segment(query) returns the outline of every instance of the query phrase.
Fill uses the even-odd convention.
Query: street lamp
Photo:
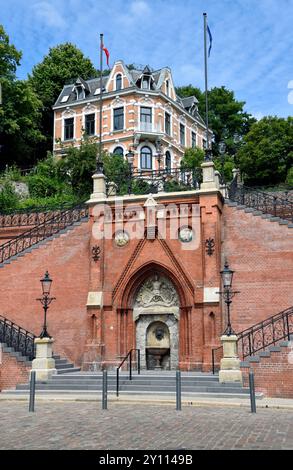
[[[134,157],[134,153],[130,148],[128,152],[126,155],[127,160],[129,167],[129,178],[128,189],[128,193],[130,196],[132,189],[132,179],[133,167]]]
[[[40,335],[40,338],[51,338],[47,330],[47,311],[52,301],[55,300],[55,297],[50,297],[50,293],[52,282],[52,280],[49,275],[48,271],[47,270],[44,276],[40,281],[42,286],[42,296],[41,298],[37,298],[41,303],[43,307],[44,311],[44,320],[43,329]]]
[[[231,323],[230,310],[230,306],[232,302],[232,299],[236,293],[239,293],[239,291],[232,291],[232,283],[233,279],[234,271],[230,269],[227,260],[225,263],[224,269],[220,272],[223,286],[223,291],[218,292],[223,296],[224,301],[227,306],[227,326],[223,334],[229,336],[234,335],[235,331],[232,328]]]
[[[224,141],[220,141],[219,146],[219,152],[221,156],[221,174],[222,184],[223,184],[225,179],[224,176],[224,166],[225,160],[224,156],[226,151],[226,143]]]
[[[161,168],[161,164],[163,155],[162,150],[162,144],[160,140],[157,140],[156,145],[157,156],[158,166],[159,173],[160,175]]]

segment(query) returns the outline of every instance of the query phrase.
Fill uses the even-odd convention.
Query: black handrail
[[[239,355],[244,359],[249,356],[253,355],[257,352],[266,348],[271,345],[274,345],[278,342],[284,339],[290,340],[290,335],[293,335],[293,306],[283,311],[270,317],[263,321],[256,324],[249,328],[244,330],[237,335],[238,351]]]
[[[27,356],[30,361],[35,357],[35,353],[34,340],[36,336],[32,333],[19,326],[1,315],[0,316],[0,342],[5,344],[9,347],[14,348],[15,352],[20,352],[23,356]]]
[[[290,340],[290,336],[293,335],[293,306],[268,318],[242,331],[237,334],[237,348],[239,357],[243,360],[247,357],[252,356],[259,351],[265,350],[268,346],[273,345],[284,339]],[[212,372],[215,373],[215,365],[216,363],[215,358],[216,352],[223,348],[221,345],[220,347],[212,349]]]
[[[214,348],[212,350],[212,371],[213,375],[215,374],[216,362],[216,355],[218,351],[223,350],[223,348],[221,345],[220,347]]]
[[[34,226],[47,221],[53,217],[55,217],[62,212],[66,210],[74,209],[77,205],[77,204],[67,203],[62,204],[53,206],[41,206],[28,209],[27,208],[17,209],[9,209],[5,210],[0,213],[0,228],[9,227]],[[84,201],[79,203],[79,205],[84,204]]]
[[[116,395],[118,398],[119,394],[119,371],[120,369],[123,365],[126,360],[129,359],[129,380],[132,380],[132,352],[135,351],[137,352],[137,367],[138,375],[140,375],[140,349],[138,349],[132,348],[123,359],[118,367],[117,366],[116,373]]]
[[[20,253],[34,245],[59,232],[69,226],[79,221],[83,218],[87,217],[89,212],[87,207],[84,205],[79,205],[75,207],[61,212],[42,223],[41,223],[29,230],[24,232],[17,237],[1,245],[0,246],[0,264],[12,257]]]

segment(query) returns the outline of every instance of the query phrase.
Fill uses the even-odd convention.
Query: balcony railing
[[[151,133],[149,134],[156,133],[163,133],[162,127],[160,124],[156,124],[149,122],[139,122],[135,129],[136,132],[147,133]]]

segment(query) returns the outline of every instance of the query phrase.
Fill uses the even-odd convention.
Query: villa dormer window
[[[141,75],[137,81],[136,83],[138,87],[145,90],[149,90],[154,88],[154,80],[151,70],[147,65],[143,70]]]
[[[76,80],[76,81],[74,86],[72,90],[75,94],[76,96],[76,100],[81,100],[85,99],[88,94],[90,93],[90,89],[88,83],[80,77]]]
[[[116,77],[116,90],[121,90],[122,88],[122,75],[120,74],[119,73]]]
[[[166,80],[166,94],[169,98],[170,94],[170,84],[169,80]]]
[[[79,86],[77,87],[76,88],[76,92],[77,100],[80,100],[85,98],[84,91],[83,87]]]
[[[141,88],[144,89],[149,89],[149,84],[150,82],[149,77],[145,76],[142,79],[142,84]]]

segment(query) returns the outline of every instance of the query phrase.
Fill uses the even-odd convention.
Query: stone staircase
[[[68,373],[64,374],[64,369],[59,369],[57,374],[46,382],[36,382],[36,390],[38,395],[56,395],[69,396],[74,394],[79,396],[100,395],[102,391],[102,373],[98,373],[82,372],[72,373],[73,369],[68,366]],[[159,374],[154,371],[144,371],[139,375],[134,375],[130,382],[127,372],[121,372],[119,394],[121,396],[146,396],[174,397],[176,392],[176,378],[175,371],[161,371]],[[244,388],[240,383],[230,384],[219,384],[218,375],[213,375],[209,373],[191,372],[182,372],[182,396],[194,397],[235,398],[240,399],[249,398],[249,392],[248,388]],[[2,390],[8,396],[16,396],[24,393],[28,393],[29,388],[29,384],[18,384],[15,390]],[[108,389],[109,395],[116,395],[116,373],[108,373]],[[262,394],[257,394],[257,398],[262,398]]]
[[[55,360],[55,366],[57,370],[57,374],[63,374],[76,372],[80,371],[80,368],[76,367],[65,358],[62,358],[58,355],[52,355]],[[32,361],[28,358],[30,357],[25,356],[19,351],[18,351],[14,349],[16,348],[7,346],[5,343],[2,343],[2,352],[8,354],[12,357],[16,357],[14,358],[19,362],[25,363],[26,367],[31,367]]]
[[[253,216],[260,217],[263,219],[268,220],[266,221],[277,223],[282,226],[286,226],[290,229],[293,229],[293,222],[287,219],[284,219],[280,217],[277,217],[271,214],[267,214],[263,212],[260,210],[255,209],[246,205],[243,205],[225,198],[225,202],[229,207],[233,207],[237,210],[241,210],[252,215]]]
[[[256,354],[246,358],[243,362],[242,360],[239,367],[244,368],[250,367],[251,364],[260,363],[263,357],[264,358],[269,358],[271,357],[273,353],[277,353],[282,352],[282,348],[288,348],[293,340],[293,334],[291,335],[290,336],[290,342],[289,340],[285,340],[279,341],[277,345],[273,345],[269,346],[264,350],[260,351]]]
[[[84,205],[80,205],[69,209],[65,210],[57,215],[35,226],[31,229],[23,233],[17,237],[4,244],[0,245],[0,269],[21,257],[22,257],[41,246],[46,244],[54,239],[59,237],[85,222],[88,222],[88,208]]]

